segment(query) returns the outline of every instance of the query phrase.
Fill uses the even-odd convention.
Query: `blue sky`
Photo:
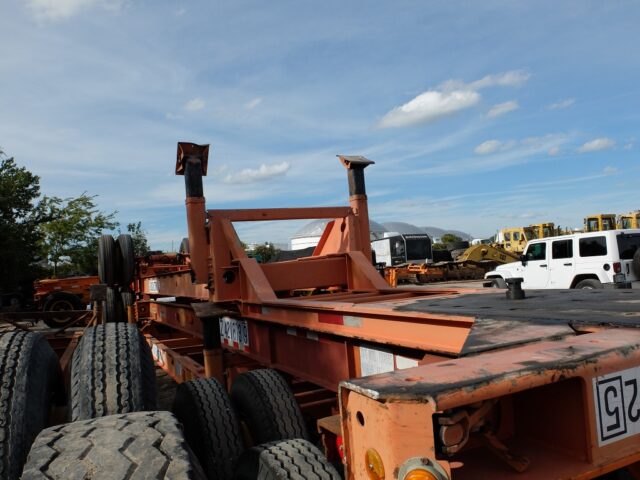
[[[154,248],[168,249],[186,234],[182,179],[173,175],[177,140],[211,144],[209,175],[204,184],[209,208],[237,208],[337,205],[347,203],[346,176],[335,154],[361,154],[377,162],[366,171],[371,217],[380,222],[395,220],[467,231],[476,236],[489,236],[498,228],[549,220],[564,226],[580,226],[582,217],[593,212],[619,213],[640,208],[638,199],[640,130],[640,3],[628,1],[532,2],[305,1],[3,0],[0,4],[0,147],[41,177],[42,191],[48,195],[75,196],[85,191],[97,195],[101,210],[117,210],[121,223],[141,220]],[[246,224],[240,232],[245,241],[286,241],[301,224]]]

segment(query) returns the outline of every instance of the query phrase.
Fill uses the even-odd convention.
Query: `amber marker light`
[[[381,458],[378,452],[375,449],[371,448],[366,451],[365,459],[366,469],[368,475],[371,480],[384,480],[385,476],[384,466]]]
[[[411,471],[406,474],[403,480],[439,480],[439,478],[435,476],[431,473],[426,470],[422,469],[417,469]]]
[[[404,462],[399,471],[398,478],[400,480],[450,480],[449,476],[445,470],[434,460],[424,457],[413,457]]]

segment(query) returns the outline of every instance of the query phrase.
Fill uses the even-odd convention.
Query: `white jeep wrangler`
[[[506,287],[505,279],[523,277],[522,289],[567,289],[571,288],[590,289],[610,287],[619,288],[630,288],[631,282],[640,281],[640,229],[626,229],[597,232],[581,233],[552,237],[530,241],[520,261],[498,266],[495,270],[486,273],[485,278],[491,281],[491,286],[502,288]]]

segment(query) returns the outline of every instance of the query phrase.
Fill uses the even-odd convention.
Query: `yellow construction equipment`
[[[535,229],[530,227],[511,227],[509,228],[504,228],[499,231],[496,243],[500,245],[505,251],[517,254],[522,253],[526,247],[528,241],[537,238]]]
[[[505,250],[498,245],[486,244],[475,244],[477,245],[472,245],[461,255],[455,260],[458,262],[472,262],[478,264],[490,264],[494,265],[508,263],[519,260],[519,255],[514,252]]]
[[[551,222],[547,222],[545,223],[532,224],[528,227],[533,230],[535,235],[537,239],[550,237],[555,236],[560,234],[560,229],[555,227],[555,224]]]
[[[616,214],[593,214],[595,215],[590,215],[584,218],[584,232],[592,232],[612,230],[616,229]]]
[[[618,216],[618,228],[623,229],[635,229],[640,228],[640,210],[637,210],[626,214],[622,214]]]

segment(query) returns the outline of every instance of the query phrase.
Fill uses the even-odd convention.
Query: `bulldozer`
[[[544,238],[555,236],[561,234],[561,229],[555,227],[555,224],[551,222],[544,223],[532,224],[527,228],[533,229],[535,235],[537,239]]]
[[[584,218],[584,232],[594,232],[612,230],[616,229],[617,225],[616,218],[616,214],[593,214],[595,215],[590,215]]]
[[[640,228],[640,210],[635,210],[637,211],[630,212],[626,214],[620,214],[618,217],[618,228],[623,229],[635,229]]]

